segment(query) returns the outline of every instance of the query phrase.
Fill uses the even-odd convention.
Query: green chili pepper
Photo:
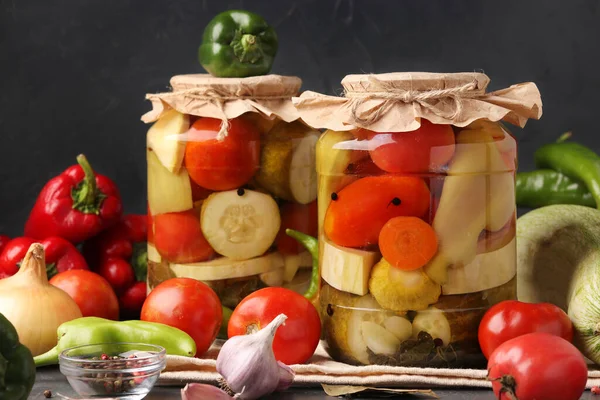
[[[77,346],[84,345],[123,342],[151,344],[160,346],[165,348],[167,353],[171,355],[194,356],[196,352],[196,346],[194,340],[186,333],[176,328],[163,324],[136,320],[119,322],[95,317],[83,317],[62,324],[57,328],[58,344],[47,352],[34,358],[37,367],[58,363],[58,355],[66,349]]]
[[[32,354],[28,348],[19,342],[18,334],[14,326],[0,312],[0,400],[26,400],[32,389],[35,379],[36,372]]]
[[[574,180],[559,172],[552,170],[543,169],[529,172],[519,172],[516,176],[516,202],[518,206],[535,208],[555,204],[572,204],[590,207],[596,207],[596,203],[592,196],[583,183]]]
[[[313,261],[311,279],[309,287],[303,296],[310,300],[313,300],[317,293],[319,288],[320,279],[319,266],[319,247],[318,240],[313,237],[291,229],[286,229],[286,234],[295,239],[300,243],[308,250],[312,257],[312,263]]]
[[[210,21],[205,29],[202,43],[199,48],[198,55],[199,62],[211,75],[219,77],[243,77],[264,75],[269,73],[278,49],[278,39],[275,31],[263,18],[256,14],[246,11],[233,10],[220,13]]]
[[[547,144],[538,149],[535,154],[535,163],[537,168],[548,168],[559,172],[574,180],[583,182],[590,193],[595,202],[596,208],[600,208],[600,156],[590,149],[580,144],[566,141],[570,136],[570,132],[561,136],[556,143]]]
[[[227,307],[223,306],[222,307],[222,323],[217,337],[221,339],[228,339],[228,324],[231,316],[233,312],[233,310]]]

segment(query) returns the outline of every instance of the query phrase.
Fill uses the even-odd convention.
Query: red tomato
[[[121,319],[139,319],[141,310],[147,295],[147,286],[145,282],[136,282],[123,293],[119,298],[119,302],[121,313]]]
[[[86,270],[69,270],[55,275],[49,282],[53,285],[61,289],[70,295],[78,305],[82,313],[83,317],[91,316],[114,320],[118,320],[119,316],[119,306],[116,294],[108,282],[101,276],[93,272]]]
[[[277,287],[269,287],[255,292],[243,299],[231,315],[228,326],[228,337],[246,334],[256,328],[261,329],[267,325],[280,314],[284,314],[288,317],[284,325],[280,326],[275,335],[273,345],[274,354],[276,359],[288,365],[304,363],[312,356],[319,342],[321,334],[321,325],[320,318],[316,309],[305,297],[291,290]]]
[[[142,307],[141,320],[161,323],[175,327],[189,334],[195,341],[197,348],[197,355],[201,355],[207,351],[217,336],[222,320],[222,309],[220,301],[215,292],[205,284],[197,280],[189,278],[172,278],[158,285],[148,296]]]
[[[281,208],[281,226],[275,241],[278,251],[283,254],[298,254],[306,249],[297,241],[285,233],[286,229],[293,229],[311,236],[316,237],[318,233],[318,213],[317,200],[305,205],[293,203],[286,203]]]
[[[154,243],[157,250],[166,260],[176,263],[187,263],[203,261],[212,257],[215,253],[208,242],[203,235],[200,224],[199,215],[195,210],[181,212],[161,214],[154,216]]]
[[[426,120],[421,120],[421,126],[416,131],[389,133],[373,133],[369,137],[369,146],[371,158],[376,165],[383,170],[392,173],[399,173],[410,172],[414,173],[439,171],[453,156],[455,148],[455,140],[454,133],[450,125],[443,125],[433,124]]]
[[[480,346],[484,355],[487,359],[498,346],[510,339],[533,332],[543,332],[561,337],[569,341],[573,339],[573,326],[567,314],[558,307],[549,303],[541,303],[537,304],[525,303],[514,300],[508,300],[496,304],[487,311],[479,325],[478,337]]]
[[[200,118],[193,124],[188,133],[188,140],[185,153],[185,166],[192,180],[204,189],[221,191],[235,189],[247,183],[258,170],[260,163],[260,133],[253,124],[242,118],[229,119],[229,127],[227,136],[222,140],[217,140],[217,135],[221,127],[222,121],[214,118]]]
[[[557,336],[545,333],[536,332],[517,337],[502,344],[492,353],[488,362],[488,378],[492,383],[494,393],[499,400],[578,400],[585,390],[588,374],[586,362],[577,348],[567,341]]]
[[[349,164],[345,172],[346,174],[351,175],[361,176],[362,177],[367,176],[371,176],[382,175],[386,173],[376,165],[370,157],[366,157],[352,164]]]
[[[134,271],[129,262],[119,258],[108,258],[101,263],[97,272],[108,281],[117,294],[121,294],[136,281]]]

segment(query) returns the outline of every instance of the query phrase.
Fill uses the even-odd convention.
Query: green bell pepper
[[[528,172],[520,172],[516,174],[516,202],[518,206],[536,208],[556,204],[571,204],[592,207],[596,206],[594,199],[583,183],[572,179],[561,173],[553,170],[542,169]]]
[[[199,48],[198,57],[200,64],[212,75],[218,77],[243,77],[264,75],[269,73],[278,49],[278,38],[273,28],[269,26],[263,18],[256,14],[246,11],[232,10],[220,13],[210,21],[205,29],[202,43]]]
[[[58,344],[47,352],[34,358],[37,367],[58,363],[58,357],[61,352],[72,347],[84,345],[124,342],[149,344],[164,347],[168,355],[194,356],[196,352],[196,346],[192,337],[179,329],[162,324],[135,320],[119,322],[95,317],[83,317],[62,324],[57,328]]]
[[[34,384],[36,371],[32,354],[28,348],[20,343],[17,332],[13,325],[0,313],[0,400],[24,400],[28,398]]]

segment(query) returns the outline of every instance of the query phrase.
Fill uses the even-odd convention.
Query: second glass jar
[[[500,301],[516,298],[516,265],[514,179],[516,164],[516,141],[501,124],[481,119],[463,128],[433,124],[423,118],[417,131],[394,133],[377,133],[362,129],[347,132],[325,131],[317,145],[317,164],[319,184],[319,222],[321,287],[320,304],[327,350],[335,359],[356,365],[375,364],[433,367],[480,367],[485,361],[478,346],[477,331],[479,322],[487,309]]]

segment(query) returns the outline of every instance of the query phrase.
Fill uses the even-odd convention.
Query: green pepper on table
[[[557,204],[571,204],[592,207],[596,207],[596,202],[584,184],[561,173],[553,170],[545,169],[542,169],[533,171],[516,173],[516,202],[518,206],[534,208]]]
[[[85,317],[66,322],[57,328],[58,344],[49,351],[34,358],[35,366],[39,367],[58,363],[58,355],[66,349],[77,346],[95,344],[123,342],[151,344],[164,347],[168,355],[194,356],[196,352],[196,346],[194,340],[186,333],[176,328],[162,324],[136,320],[119,322],[93,317]]]
[[[276,33],[261,16],[247,11],[231,10],[219,14],[211,20],[205,29],[202,43],[199,48],[198,57],[201,65],[212,75],[218,77],[243,77],[264,75],[269,73],[278,49],[278,39]]]
[[[0,400],[26,400],[31,391],[35,380],[36,371],[32,354],[26,346],[20,344],[17,332],[13,325],[0,313]]]
[[[570,137],[570,133],[566,133],[560,137],[556,143],[547,144],[539,148],[535,153],[535,163],[537,168],[551,169],[561,173],[574,180],[580,181],[584,184],[594,200],[596,207],[600,209],[600,156],[590,149],[578,143],[565,141]]]

